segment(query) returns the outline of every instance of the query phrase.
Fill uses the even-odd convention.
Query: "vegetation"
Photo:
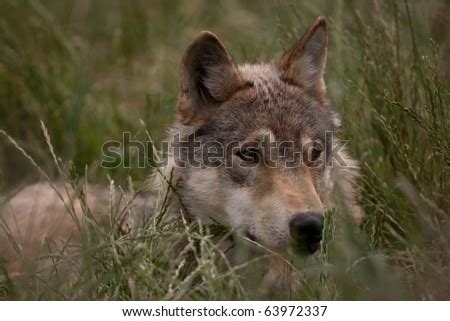
[[[82,200],[84,179],[109,185],[114,189],[139,189],[152,170],[139,168],[106,170],[99,166],[101,145],[108,139],[120,140],[123,131],[133,132],[137,139],[146,139],[145,123],[152,138],[159,142],[174,115],[179,61],[184,49],[200,30],[210,29],[220,36],[238,62],[273,59],[292,44],[318,15],[326,15],[330,23],[330,42],[326,77],[330,100],[343,117],[343,134],[353,155],[361,161],[362,176],[359,182],[362,193],[361,203],[368,217],[360,228],[348,221],[336,222],[335,215],[328,215],[322,250],[319,256],[310,258],[288,258],[300,275],[301,291],[298,295],[285,291],[270,298],[331,300],[380,299],[449,299],[450,279],[449,165],[450,161],[449,105],[450,53],[450,7],[446,1],[297,1],[205,1],[3,0],[0,4],[0,191],[5,198],[29,183],[43,178],[43,173],[51,179],[63,179],[74,186]],[[266,251],[237,266],[230,266],[217,246],[217,239],[229,235],[228,231],[187,221],[181,216],[177,219],[150,222],[145,229],[123,236],[113,228],[90,224],[82,245],[74,249],[82,263],[80,267],[67,253],[53,253],[54,267],[49,271],[30,271],[18,277],[9,275],[0,265],[0,299],[85,299],[89,300],[204,299],[248,299],[264,297],[265,290],[257,287],[260,282],[254,272],[261,261],[274,254]],[[70,270],[71,278],[59,270],[60,264]],[[168,202],[163,190],[161,202]],[[159,205],[160,212],[168,206]]]

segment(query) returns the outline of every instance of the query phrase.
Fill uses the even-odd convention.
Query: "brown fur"
[[[66,246],[68,241],[73,245],[81,242],[81,236],[86,225],[86,220],[80,199],[71,187],[62,183],[54,183],[54,189],[49,183],[43,182],[28,186],[6,201],[0,209],[0,242],[1,258],[8,260],[7,268],[12,273],[22,272],[22,267],[40,257],[39,269],[43,269],[52,262],[46,258],[50,250],[57,252]],[[109,212],[110,206],[114,209],[117,224],[119,229],[128,229],[131,219],[141,220],[152,212],[153,203],[150,198],[141,195],[128,199],[116,190],[114,194],[115,203],[110,205],[109,190],[97,185],[89,185],[87,189],[87,204],[97,224],[107,224],[110,217]],[[71,215],[71,210],[66,207],[72,204],[76,220]],[[75,221],[79,221],[79,227]]]

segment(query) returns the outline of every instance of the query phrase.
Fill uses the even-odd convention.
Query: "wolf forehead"
[[[204,31],[187,47],[180,66],[180,88],[177,98],[177,115],[179,123],[189,129],[197,129],[198,136],[211,136],[218,138],[241,141],[254,132],[262,129],[270,131],[277,140],[294,140],[306,137],[313,139],[324,137],[327,131],[334,131],[338,126],[337,116],[330,107],[327,99],[324,78],[328,41],[326,21],[324,17],[318,17],[301,38],[278,59],[270,63],[237,65],[223,43],[212,32]]]
[[[277,141],[299,141],[303,138],[307,137],[313,140],[323,140],[326,131],[336,131],[339,126],[338,122],[339,116],[331,108],[328,100],[319,100],[305,92],[301,87],[284,81],[280,71],[274,62],[265,64],[245,64],[237,66],[242,79],[247,83],[246,88],[239,91],[217,108],[210,118],[195,131],[195,136],[199,138],[213,138],[219,141],[232,140],[242,141],[251,137],[253,133],[265,130],[271,132]]]

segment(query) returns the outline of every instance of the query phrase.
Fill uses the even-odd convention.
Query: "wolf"
[[[336,148],[340,144],[337,138],[341,124],[340,117],[332,108],[326,94],[324,75],[327,52],[327,25],[324,17],[319,17],[293,47],[282,55],[279,60],[265,64],[252,64],[236,65],[222,42],[212,33],[203,31],[187,49],[181,63],[180,86],[177,102],[177,120],[169,133],[173,136],[177,134],[186,142],[193,135],[202,147],[216,141],[222,146],[229,146],[236,141],[241,148],[235,153],[226,153],[229,166],[177,166],[174,154],[168,156],[180,193],[190,213],[198,215],[215,213],[213,218],[249,235],[269,248],[277,250],[285,248],[292,239],[315,243],[320,241],[323,222],[323,214],[336,205],[336,195],[342,195],[350,215],[358,221],[364,216],[357,199],[358,195],[355,185],[358,169],[357,162],[349,157],[344,147]],[[311,147],[304,160],[295,166],[286,166],[285,157],[279,156],[268,165],[250,142],[263,141],[265,136],[278,143],[278,154],[286,155],[288,148],[304,156],[305,146]],[[253,166],[242,166],[249,152],[258,158],[261,163]],[[201,158],[198,163],[205,164],[208,153],[192,155],[192,159]],[[335,133],[333,139],[326,142],[326,133]],[[340,162],[330,162],[331,157],[339,158]],[[318,233],[313,237],[303,233]],[[335,148],[336,152],[329,152],[331,148]],[[318,244],[307,244],[313,248]]]
[[[342,202],[346,212],[358,222],[363,218],[363,212],[358,203],[358,192],[355,181],[358,176],[358,163],[348,155],[343,142],[339,140],[341,121],[327,97],[324,74],[327,57],[328,39],[327,23],[325,17],[318,17],[299,40],[277,60],[267,63],[237,65],[223,43],[211,32],[203,31],[187,48],[181,61],[176,119],[169,131],[171,146],[163,172],[179,195],[179,202],[188,215],[206,222],[219,222],[251,240],[274,252],[281,253],[292,246],[308,254],[314,253],[319,249],[322,238],[325,213]],[[45,205],[33,210],[36,217],[44,217],[36,226],[42,231],[32,238],[34,243],[48,234],[57,212],[64,212],[63,206],[53,204],[58,201],[54,191],[41,183],[23,190],[9,200],[3,210],[3,220],[13,226],[10,235],[19,236],[22,225],[26,226],[26,215],[32,211],[37,199]],[[91,188],[88,199],[93,206],[102,207],[101,188]],[[66,215],[56,237],[66,237],[74,228],[73,223],[66,223],[70,218]],[[277,272],[283,268],[281,262],[272,262],[268,269],[268,278],[278,279]],[[134,201],[138,207],[152,207],[143,197]],[[180,211],[174,208],[175,215]]]

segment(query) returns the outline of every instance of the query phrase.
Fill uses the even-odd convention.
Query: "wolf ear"
[[[284,53],[279,62],[278,65],[282,72],[282,76],[283,80],[293,83],[305,89],[314,96],[320,99],[325,98],[325,85],[323,77],[326,62],[327,52],[327,44],[328,40],[326,19],[323,17],[318,17],[301,38],[291,49]]]
[[[213,33],[206,31],[202,31],[186,50],[181,63],[180,78],[180,90],[178,98],[178,108],[180,115],[184,118],[192,119],[198,113],[222,103],[238,90],[243,87],[244,83],[232,58],[220,40]]]

